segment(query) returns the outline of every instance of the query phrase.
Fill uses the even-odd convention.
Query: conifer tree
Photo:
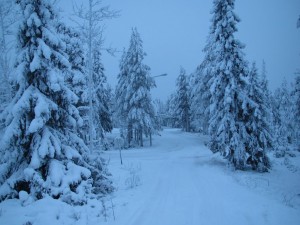
[[[95,48],[93,50],[93,93],[94,119],[97,125],[96,128],[96,134],[98,138],[104,138],[104,132],[111,132],[112,128],[111,109],[109,108],[110,98],[110,94],[108,90],[107,83],[107,79],[104,73],[104,69],[103,65],[101,61],[101,41],[99,41],[94,44]]]
[[[155,125],[155,120],[154,109],[152,103],[150,91],[155,85],[153,78],[150,77],[150,68],[143,63],[144,56],[147,54],[143,51],[142,40],[136,28],[133,28],[132,32],[129,49],[128,50],[128,67],[130,94],[128,121],[130,125],[133,128],[135,141],[141,146],[143,146],[143,134],[147,135],[151,135],[153,133]]]
[[[212,56],[214,68],[209,68],[212,72],[212,77],[208,81],[210,93],[210,121],[209,132],[211,137],[210,148],[213,152],[219,152],[225,157],[238,169],[244,169],[246,161],[245,141],[247,138],[247,133],[245,125],[245,116],[246,112],[245,106],[250,103],[249,99],[244,91],[247,87],[247,83],[246,79],[247,73],[247,64],[244,58],[244,54],[241,50],[245,47],[236,39],[234,35],[237,30],[236,25],[240,20],[234,12],[234,0],[214,0],[213,16],[210,36],[210,45],[209,51]]]
[[[180,73],[177,79],[177,94],[176,101],[177,99],[176,106],[176,111],[177,117],[181,119],[180,120],[181,127],[184,131],[189,132],[190,130],[190,105],[189,94],[189,90],[186,73],[184,69],[182,68],[181,67],[180,72]]]
[[[245,120],[246,124],[246,129],[248,134],[248,138],[245,145],[246,150],[249,156],[248,155],[247,163],[252,165],[252,169],[263,172],[270,168],[270,164],[266,152],[267,147],[273,146],[273,141],[271,133],[271,126],[269,122],[268,118],[270,118],[270,112],[268,108],[267,101],[266,97],[259,82],[257,69],[255,63],[253,63],[249,75],[249,86],[248,95],[253,104],[247,106],[248,110]]]
[[[288,91],[288,87],[286,79],[285,78],[280,88],[277,88],[274,93],[274,99],[273,97],[274,103],[273,102],[274,106],[273,105],[274,113],[273,111],[274,116],[275,134],[275,143],[277,144],[277,148],[288,148],[288,145],[292,143],[293,130],[292,111],[292,103],[291,94],[289,90]]]
[[[118,107],[122,107],[120,114],[127,127],[127,136],[128,144],[131,145],[133,140],[139,145],[143,147],[143,135],[150,136],[150,138],[155,129],[155,117],[151,97],[150,90],[155,84],[153,78],[150,77],[150,68],[142,62],[146,53],[143,51],[142,40],[136,28],[133,28],[132,32],[129,49],[122,58],[120,69],[121,69],[117,88],[116,92],[117,102],[124,102]]]
[[[115,106],[116,117],[118,118],[118,123],[121,128],[121,134],[123,138],[127,138],[127,143],[126,141],[127,145],[130,141],[126,131],[127,131],[128,120],[129,104],[128,105],[129,99],[129,88],[128,90],[129,84],[129,77],[127,67],[127,54],[125,50],[124,49],[120,62],[119,67],[120,71],[118,75],[118,81],[115,92],[116,103]]]
[[[267,114],[271,114],[270,115],[269,119],[271,124],[272,122],[272,113],[270,109],[271,109],[271,93],[269,89],[269,83],[268,85],[267,75],[266,64],[264,60],[263,60],[262,64],[262,68],[261,75],[259,80],[259,84],[261,91],[262,89],[264,101],[266,105],[269,109],[270,112]]]
[[[208,105],[209,107],[210,92],[207,86],[207,82],[210,78],[210,74],[209,72],[208,74],[203,65],[208,66],[210,66],[203,62],[202,62],[200,66],[198,66],[196,70],[192,75],[190,78],[191,96],[191,126],[194,131],[201,132],[205,134],[208,134],[209,108]],[[204,75],[205,70],[206,72]]]
[[[295,79],[295,81],[294,88],[292,92],[292,96],[293,104],[292,103],[293,110],[292,108],[293,114],[293,119],[294,131],[293,140],[298,149],[299,152],[300,150],[300,110],[300,75],[298,74]]]
[[[87,84],[87,78],[85,74],[85,69],[86,65],[84,57],[84,49],[82,45],[82,39],[80,33],[74,29],[67,26],[61,22],[59,22],[57,28],[59,34],[62,40],[66,43],[66,47],[65,51],[68,56],[71,66],[71,70],[66,74],[65,79],[66,83],[71,90],[78,96],[78,100],[75,107],[79,110],[80,115],[83,120],[82,126],[78,129],[78,133],[83,140],[87,143],[88,123],[88,111],[89,113],[88,97],[86,91],[88,89]]]
[[[93,79],[95,66],[98,67],[94,63],[95,49],[100,52],[99,45],[95,46],[101,38],[103,33],[103,26],[102,22],[107,19],[110,19],[115,17],[119,14],[115,11],[111,10],[109,6],[104,6],[102,0],[87,0],[87,9],[82,4],[80,8],[75,4],[75,14],[80,21],[81,22],[76,21],[79,26],[82,33],[84,37],[84,44],[86,45],[87,53],[86,71],[87,77],[87,85],[88,87],[86,91],[88,98],[88,135],[88,139],[89,147],[93,148],[94,143],[100,134],[103,136],[102,130],[103,132],[103,126],[99,127],[94,127],[94,121],[95,117],[98,117],[97,106],[94,105],[93,98],[94,94],[97,90],[92,89],[98,85],[93,84]],[[102,111],[102,116],[104,116],[104,111]]]
[[[66,202],[76,204],[83,204],[91,192],[106,192],[112,189],[110,183],[105,181],[106,174],[89,160],[89,150],[77,133],[77,129],[83,122],[75,105],[78,99],[65,82],[65,76],[70,73],[71,66],[65,51],[65,44],[59,37],[57,30],[57,15],[53,3],[47,0],[18,0],[23,16],[22,21],[18,34],[18,52],[16,82],[17,91],[10,105],[1,115],[1,120],[4,120],[6,125],[5,132],[1,140],[0,151],[2,156],[0,160],[0,200],[10,197],[16,197],[20,191],[27,191],[33,198],[38,199],[48,196],[61,199]]]
[[[167,100],[166,107],[166,111],[167,117],[166,115],[167,125],[168,127],[177,128],[181,127],[180,126],[180,119],[176,113],[176,107],[177,97],[175,93],[172,93]]]
[[[218,24],[215,20],[211,25],[208,36],[206,45],[203,50],[204,54],[204,58],[200,65],[197,68],[194,74],[195,83],[192,90],[192,111],[193,123],[196,128],[194,129],[201,131],[206,134],[209,133],[209,123],[210,113],[211,107],[210,109],[211,102],[210,102],[212,95],[210,87],[214,73],[217,54],[216,47],[217,47],[215,39],[216,28]]]

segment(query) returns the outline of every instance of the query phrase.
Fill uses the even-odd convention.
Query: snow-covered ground
[[[119,151],[106,151],[103,156],[109,160],[109,169],[113,175],[113,179],[116,189],[114,193],[101,201],[91,199],[86,206],[77,206],[71,207],[64,203],[50,199],[45,199],[31,204],[30,199],[10,200],[0,203],[0,225],[46,224],[80,224],[139,225],[198,225],[203,224],[216,225],[227,224],[232,225],[239,224],[276,224],[280,225],[284,224],[295,225],[300,223],[300,154],[295,152],[296,156],[278,159],[272,157],[273,169],[268,173],[261,174],[250,171],[233,171],[219,155],[213,155],[204,145],[206,138],[197,134],[184,133],[175,129],[165,129],[160,136],[154,137],[154,146],[122,151],[123,165],[120,164]]]

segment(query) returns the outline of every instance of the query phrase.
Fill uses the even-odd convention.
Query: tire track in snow
[[[205,225],[207,224],[214,225],[257,224],[279,224],[298,224],[300,218],[298,212],[276,203],[273,199],[269,199],[265,196],[259,195],[251,190],[241,186],[234,180],[230,171],[226,171],[226,164],[220,158],[213,156],[209,150],[203,145],[203,141],[197,134],[188,134],[175,130],[166,130],[161,137],[156,138],[156,143],[153,148],[144,150],[136,151],[132,154],[128,153],[127,157],[129,157],[142,165],[141,177],[143,181],[141,186],[134,190],[134,195],[127,207],[123,209],[124,213],[121,218],[113,224],[121,225]]]
[[[193,165],[194,157],[190,156],[190,153],[186,158],[188,151],[192,149],[190,145],[190,139],[183,141],[180,139],[174,139],[174,134],[170,136],[167,136],[164,145],[161,149],[161,154],[166,153],[170,155],[155,166],[156,168],[154,172],[156,177],[155,182],[148,186],[148,191],[144,195],[144,201],[135,210],[125,224],[137,225],[170,224],[174,225],[178,224],[182,225],[186,224],[190,225],[194,224],[198,224],[201,214],[198,206],[201,195],[199,188],[194,181]],[[178,132],[174,132],[176,136]],[[195,155],[194,151],[191,155]],[[187,151],[182,154],[185,150]]]

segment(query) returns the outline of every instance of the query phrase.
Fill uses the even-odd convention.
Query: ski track
[[[226,224],[230,225],[235,224],[300,224],[299,210],[286,207],[272,199],[266,197],[252,191],[248,188],[238,184],[230,174],[225,162],[213,155],[204,145],[204,139],[195,134],[184,133],[178,130],[164,130],[162,137],[157,137],[156,143],[152,148],[148,148],[123,151],[124,158],[124,162],[137,163],[141,163],[141,174],[142,184],[132,190],[123,190],[123,195],[129,192],[132,194],[125,207],[117,208],[117,220],[110,224],[138,225],[177,225]],[[118,160],[116,152],[111,154],[112,160],[112,164],[116,165]]]

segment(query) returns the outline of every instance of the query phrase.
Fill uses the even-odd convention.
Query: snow
[[[299,224],[300,218],[300,153],[295,151],[296,157],[274,158],[270,153],[273,169],[268,173],[260,173],[249,171],[236,171],[227,166],[227,161],[223,159],[217,154],[212,154],[204,144],[208,141],[207,137],[197,134],[185,133],[176,129],[165,129],[160,136],[155,136],[152,147],[148,147],[126,150],[122,150],[123,165],[120,164],[119,150],[106,151],[102,156],[110,160],[109,167],[116,190],[113,194],[101,200],[94,199],[90,200],[83,206],[71,206],[60,201],[47,198],[35,202],[24,204],[27,200],[26,193],[19,193],[20,199],[7,200],[0,203],[0,224],[21,225],[26,223],[50,225],[61,224],[98,224],[121,225],[125,224],[134,225],[183,225],[204,224],[217,225],[228,224],[233,225],[238,224],[266,224],[279,225],[286,224],[293,225]],[[68,165],[69,170],[75,170],[74,165]],[[85,171],[82,175],[88,177],[90,171]],[[54,178],[53,182],[60,182]],[[116,135],[114,130],[112,135]]]
[[[40,57],[36,51],[34,54],[34,57],[31,63],[30,64],[30,71],[33,72],[41,68],[41,62]]]

